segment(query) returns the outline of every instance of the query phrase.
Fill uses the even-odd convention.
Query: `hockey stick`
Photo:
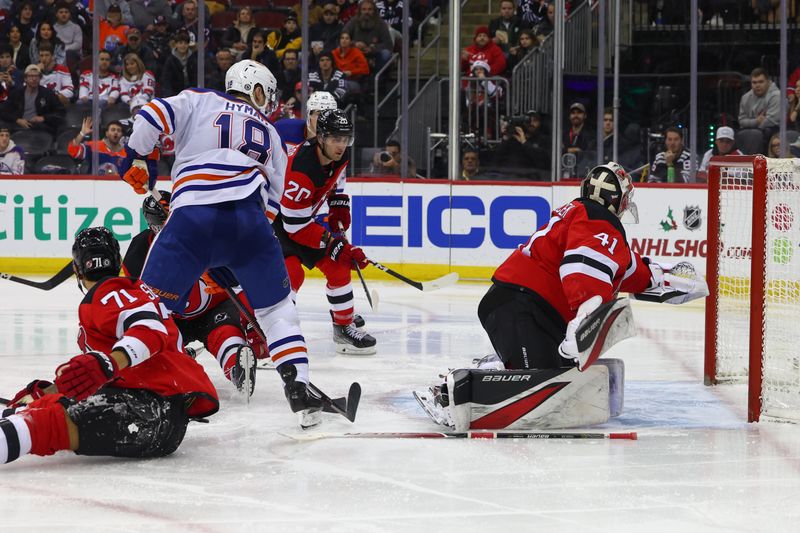
[[[51,290],[65,281],[73,275],[72,262],[70,262],[51,278],[45,281],[39,282],[22,278],[9,274],[0,272],[0,279],[5,279],[43,290]]]
[[[385,266],[374,260],[368,259],[369,263],[388,274],[424,292],[428,292],[450,286],[456,283],[459,279],[458,273],[453,272],[429,281],[421,282],[413,280]]]
[[[360,280],[369,304],[372,310],[376,311],[379,299],[378,296],[377,291],[372,291],[372,294],[367,286],[365,279],[359,266],[355,259],[353,259],[352,262]],[[344,234],[345,230],[340,220],[338,224],[340,232]]]
[[[469,431],[467,432],[375,432],[353,433],[326,433],[292,434],[278,432],[283,436],[299,442],[305,442],[333,438],[358,438],[381,439],[478,439],[537,439],[542,440],[573,439],[595,440],[600,439],[623,440],[638,440],[637,432],[615,433],[569,433],[547,432],[505,432],[483,431]]]

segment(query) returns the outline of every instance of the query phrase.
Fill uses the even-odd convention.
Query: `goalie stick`
[[[358,406],[360,400],[361,390],[360,385],[356,382],[351,384],[347,398],[332,399],[309,381],[307,386],[310,391],[321,399],[323,403],[323,411],[328,412],[332,412],[340,414],[352,422],[354,422]],[[266,337],[256,319],[242,303],[231,287],[224,287],[225,292],[237,308],[240,313],[254,329],[264,343],[268,345]],[[161,196],[157,189],[152,189],[148,191],[157,201],[161,206]],[[249,388],[249,382],[245,385]]]
[[[70,262],[51,278],[45,281],[39,282],[22,278],[9,274],[0,272],[0,279],[4,279],[22,284],[43,290],[51,290],[65,281],[73,275],[72,262]]]
[[[456,283],[459,279],[458,273],[453,272],[432,280],[423,282],[415,281],[389,268],[374,260],[368,259],[369,263],[388,274],[424,292],[436,290],[450,286]]]
[[[543,440],[574,439],[595,440],[601,439],[620,440],[638,440],[637,432],[609,433],[580,433],[540,432],[505,432],[483,431],[468,431],[466,432],[374,432],[352,433],[323,433],[293,434],[278,432],[283,436],[299,442],[308,442],[318,440],[334,438],[399,439],[528,439]]]

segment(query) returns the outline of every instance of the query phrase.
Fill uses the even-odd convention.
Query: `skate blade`
[[[319,410],[313,410],[307,409],[301,411],[297,413],[300,427],[305,430],[318,425],[321,424],[322,420],[321,411]]]
[[[429,392],[425,391],[411,391],[414,397],[423,410],[434,423],[441,425],[451,427],[450,420],[445,410],[440,406],[435,405]]]
[[[341,354],[345,355],[364,356],[371,356],[376,354],[377,350],[375,346],[372,347],[358,348],[348,344],[336,344],[335,352]]]

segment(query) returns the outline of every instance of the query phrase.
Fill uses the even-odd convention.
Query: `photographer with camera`
[[[531,112],[529,116],[517,116],[508,118],[503,129],[503,140],[494,151],[493,160],[501,163],[506,173],[532,180],[543,179],[537,174],[533,176],[529,169],[549,170],[550,166],[549,144],[541,133],[541,116],[536,112]],[[538,128],[532,125],[538,123]]]
[[[370,173],[376,175],[387,175],[400,176],[401,172],[401,146],[399,142],[395,140],[390,140],[386,142],[384,151],[378,152],[374,155],[371,168]],[[414,160],[408,156],[408,177],[416,177],[416,166]]]

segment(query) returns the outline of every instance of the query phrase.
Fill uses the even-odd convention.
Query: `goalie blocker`
[[[457,369],[448,374],[443,385],[434,388],[428,393],[414,392],[415,397],[432,420],[460,431],[484,429],[562,429],[601,424],[621,413],[624,401],[624,363],[618,359],[604,359],[582,372],[573,367],[541,370],[501,370]]]

